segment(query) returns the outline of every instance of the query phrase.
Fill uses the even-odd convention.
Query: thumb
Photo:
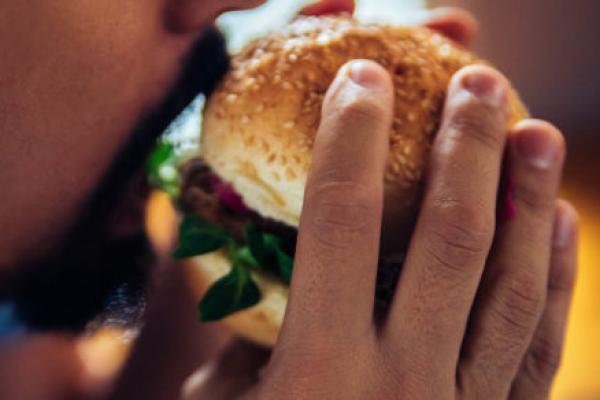
[[[355,7],[354,0],[321,0],[312,3],[302,9],[300,12],[301,15],[316,16],[331,14],[343,13],[344,12],[353,13]]]

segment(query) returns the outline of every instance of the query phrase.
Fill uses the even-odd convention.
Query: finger
[[[548,293],[545,308],[533,339],[523,360],[516,378],[513,383],[510,398],[516,400],[526,400],[547,399],[549,394],[554,377],[559,367],[563,344],[568,312],[572,297],[576,277],[577,257],[578,216],[573,206],[563,200],[557,203],[553,230],[552,251],[548,284]]]
[[[303,8],[299,14],[302,15],[308,15],[317,16],[322,15],[343,13],[345,12],[349,13],[353,13],[355,7],[354,0],[320,0]]]
[[[472,14],[464,10],[457,8],[448,7],[435,9],[428,11],[423,24],[429,28],[434,30],[465,46],[470,44],[478,30],[478,22]]]
[[[393,94],[391,79],[384,69],[371,61],[353,61],[343,67],[326,95],[322,112],[322,120],[314,144],[312,165],[309,173],[300,225],[295,265],[286,317],[281,335],[301,340],[324,336],[332,338],[337,335],[348,338],[353,334],[360,336],[371,321],[379,243],[383,196],[383,178],[392,118]]]
[[[236,341],[229,346],[218,359],[205,365],[186,380],[182,390],[182,400],[195,400],[208,399],[217,400],[238,399],[258,384],[261,370],[268,361],[270,352],[265,349],[243,341]]]
[[[429,166],[429,173],[423,205],[384,332],[385,338],[396,354],[424,364],[425,368],[438,372],[454,370],[468,315],[491,244],[494,227],[494,213],[502,156],[507,130],[507,82],[499,73],[488,67],[472,66],[460,70],[451,80],[442,126],[434,143]]]
[[[529,120],[520,122],[510,135],[509,150],[513,179],[513,196],[517,210],[516,217],[500,226],[471,317],[463,348],[462,358],[459,365],[459,378],[465,391],[477,397],[493,396],[506,397],[523,356],[537,326],[545,301],[550,260],[552,225],[555,208],[555,201],[561,175],[564,153],[564,141],[559,131],[547,123]]]

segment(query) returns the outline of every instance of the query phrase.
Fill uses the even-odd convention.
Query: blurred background
[[[544,118],[556,124],[566,135],[569,147],[569,153],[562,195],[576,205],[581,215],[582,225],[580,271],[569,327],[563,363],[553,393],[553,399],[600,399],[600,58],[600,0],[428,0],[357,0],[357,17],[361,19],[403,22],[426,7],[459,6],[471,11],[480,20],[480,31],[473,48],[481,55],[490,60],[513,81],[535,117]],[[232,49],[237,49],[250,38],[277,27],[272,22],[285,20],[272,16],[291,17],[305,0],[277,0],[270,3],[258,10],[244,13],[233,13],[222,17],[219,22],[227,34]],[[254,23],[248,23],[246,18],[251,18]]]
[[[569,150],[562,195],[578,207],[582,222],[580,272],[569,324],[563,363],[552,394],[552,399],[581,400],[600,400],[600,155],[600,108],[600,0],[357,0],[357,19],[403,23],[412,19],[427,7],[458,6],[471,11],[481,23],[480,32],[473,46],[477,53],[490,60],[511,79],[535,117],[544,118],[556,124],[566,134]],[[235,52],[251,39],[276,29],[294,16],[308,0],[272,0],[254,11],[229,13],[219,18],[218,24],[226,34],[230,51]],[[135,329],[107,328],[78,339],[77,350],[90,377],[101,382],[109,381],[121,367],[131,348],[130,344],[137,334]],[[179,313],[184,325],[175,328],[191,331],[186,343],[189,348],[190,360],[170,368],[180,368],[181,375],[187,374],[197,360],[192,344],[198,342],[199,327],[186,313],[195,314],[195,300],[180,289],[190,283],[177,276],[180,281],[168,283],[167,297],[170,302],[154,312],[164,315]],[[156,193],[152,196],[147,212],[147,227],[156,244],[167,248],[173,235],[173,226],[165,222],[174,220],[168,195]],[[197,98],[167,132],[179,136],[178,143],[185,144],[177,150],[185,151],[196,146],[203,98]],[[146,344],[162,350],[149,368],[158,368],[171,349],[162,342],[155,343],[146,339]],[[2,320],[11,322],[12,310],[0,308],[0,338],[3,333]],[[214,345],[215,354],[224,340]]]

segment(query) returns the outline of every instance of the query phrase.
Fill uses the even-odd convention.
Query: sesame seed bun
[[[433,137],[439,126],[448,84],[453,74],[466,65],[488,64],[450,40],[426,28],[418,27],[403,27],[361,23],[346,17],[302,17],[280,32],[253,42],[232,60],[232,67],[224,81],[208,101],[204,116],[201,156],[222,179],[230,183],[249,207],[264,216],[297,227],[299,223],[305,185],[312,154],[312,147],[319,123],[323,98],[340,67],[352,59],[372,59],[389,71],[395,86],[395,106],[389,157],[385,178],[385,200],[383,246],[386,246],[386,232],[393,232],[397,245],[399,238],[408,238],[415,217],[422,186],[422,180]],[[268,305],[269,301],[280,301],[288,292],[278,290],[278,296],[271,296],[269,289],[277,287],[278,283],[263,290],[263,300],[258,306],[227,318],[226,322],[238,332],[260,343],[272,345],[283,316],[284,304]],[[212,282],[227,269],[222,256],[207,256],[192,260],[200,273],[196,278]],[[510,96],[510,125],[529,115],[514,90]]]

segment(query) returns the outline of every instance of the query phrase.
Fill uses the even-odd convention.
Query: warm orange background
[[[600,158],[597,153],[600,148],[600,136],[582,133],[578,135],[574,134],[569,138],[569,158],[566,171],[563,195],[577,206],[581,216],[581,235],[579,276],[570,319],[563,362],[553,393],[554,399],[566,399],[587,400],[600,399],[600,191]]]

